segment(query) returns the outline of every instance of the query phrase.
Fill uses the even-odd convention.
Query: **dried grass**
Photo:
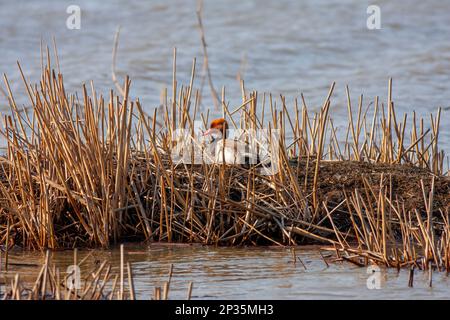
[[[242,105],[231,112],[222,90],[222,112],[233,126],[245,129],[280,129],[279,153],[273,156],[280,164],[280,171],[270,176],[259,174],[257,165],[247,166],[216,164],[175,164],[171,155],[175,145],[171,138],[176,129],[183,128],[194,134],[193,120],[201,118],[206,128],[210,114],[199,113],[199,94],[193,87],[195,68],[194,60],[190,85],[178,89],[174,70],[173,98],[163,97],[163,115],[157,120],[156,110],[151,118],[144,112],[140,102],[129,98],[131,81],[126,78],[120,97],[111,91],[108,98],[98,95],[93,87],[82,86],[82,98],[66,93],[62,75],[52,70],[48,52],[47,66],[38,85],[29,85],[20,68],[31,107],[24,111],[17,106],[6,76],[5,81],[10,103],[10,113],[3,117],[2,133],[7,142],[7,153],[0,158],[0,244],[15,244],[32,249],[84,246],[108,246],[119,241],[140,240],[232,245],[273,243],[283,245],[311,242],[328,243],[356,263],[380,262],[390,266],[416,265],[425,268],[430,260],[437,268],[450,269],[449,206],[449,178],[444,169],[444,153],[438,147],[441,110],[431,117],[430,129],[413,113],[410,125],[405,114],[399,123],[392,98],[392,82],[389,83],[389,96],[386,106],[377,98],[365,109],[360,95],[356,119],[347,87],[349,119],[345,139],[341,141],[330,114],[334,82],[321,109],[312,115],[302,95],[301,108],[297,101],[289,108],[283,95],[278,101],[270,95],[247,92],[242,82]],[[361,262],[348,256],[364,257]]]

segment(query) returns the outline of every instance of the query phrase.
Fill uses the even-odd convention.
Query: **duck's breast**
[[[227,140],[221,140],[217,143],[216,148],[215,157],[217,163],[236,164],[245,164],[245,144],[237,140],[225,139]]]

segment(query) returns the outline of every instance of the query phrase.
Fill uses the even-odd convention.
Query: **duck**
[[[227,132],[229,128],[227,121],[223,118],[213,119],[208,130],[203,133],[203,137],[210,137],[209,152],[214,163],[236,164],[236,165],[248,163],[249,154],[248,150],[248,145],[244,142],[237,139],[227,139]]]

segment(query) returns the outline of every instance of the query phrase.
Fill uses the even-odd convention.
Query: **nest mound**
[[[348,260],[350,253],[393,266],[408,264],[426,266],[432,258],[434,265],[450,270],[449,180],[444,168],[445,156],[438,146],[441,110],[430,117],[430,125],[415,115],[399,117],[395,112],[390,81],[387,105],[376,100],[365,109],[360,96],[357,110],[353,110],[350,94],[347,89],[349,119],[342,139],[330,116],[331,100],[335,86],[333,82],[321,109],[311,114],[302,96],[302,108],[296,102],[287,108],[285,96],[276,101],[270,94],[258,100],[258,92],[249,93],[242,87],[242,105],[230,112],[223,92],[222,115],[237,129],[249,133],[241,142],[257,145],[256,150],[264,150],[275,170],[268,175],[255,165],[197,164],[175,163],[178,149],[190,143],[183,151],[194,150],[198,120],[207,128],[209,113],[200,113],[200,93],[194,94],[192,85],[174,87],[171,99],[163,96],[163,106],[149,116],[138,101],[129,98],[130,80],[126,80],[120,96],[111,91],[108,99],[83,86],[82,97],[66,94],[62,75],[52,70],[49,58],[38,86],[30,86],[20,68],[31,107],[19,111],[10,91],[10,113],[5,118],[0,132],[7,142],[7,153],[0,157],[0,245],[18,245],[31,249],[108,246],[121,241],[138,240],[226,245],[254,245],[267,244],[292,245],[313,242],[332,244],[334,249],[343,251]],[[266,133],[263,140],[258,140],[257,132]]]
[[[368,182],[374,192],[379,192],[382,176],[384,181],[383,184],[389,184],[388,191],[392,199],[401,201],[404,205],[406,211],[417,210],[421,212],[426,210],[423,198],[423,188],[426,190],[431,190],[431,185],[434,178],[434,185],[433,210],[437,212],[440,210],[448,211],[450,207],[450,177],[444,176],[437,176],[426,169],[406,164],[395,164],[373,163],[358,161],[321,161],[320,166],[317,190],[320,199],[325,202],[338,204],[345,199],[345,193],[350,194],[358,189],[360,193],[364,193]],[[306,178],[306,185],[312,187],[315,167],[305,161],[297,161],[293,165],[299,178],[299,183],[305,183]],[[308,187],[306,193],[312,194],[312,188]]]

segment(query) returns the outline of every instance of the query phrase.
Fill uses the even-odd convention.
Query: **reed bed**
[[[50,250],[45,253],[45,261],[41,267],[36,280],[32,282],[22,279],[20,273],[16,273],[10,280],[6,274],[3,274],[4,286],[0,286],[0,300],[136,300],[136,295],[132,267],[129,262],[125,262],[126,256],[123,245],[121,245],[120,250],[121,254],[120,261],[119,272],[115,275],[112,264],[106,260],[102,262],[98,261],[96,265],[92,270],[82,273],[74,268],[66,270],[62,270],[52,262]],[[165,300],[169,299],[169,294],[173,269],[173,265],[170,265],[167,282],[166,280],[162,287],[158,286],[154,288],[154,292],[148,294],[148,299],[157,300]],[[75,248],[74,253],[74,261],[72,267],[76,267],[80,268],[91,254],[79,261],[77,257],[77,251]],[[189,301],[192,295],[193,283],[190,281],[186,297]]]
[[[108,246],[113,243],[135,240],[175,242],[195,242],[220,245],[238,245],[323,243],[354,264],[362,265],[374,262],[396,267],[416,265],[421,268],[433,267],[450,271],[449,202],[450,185],[444,152],[439,149],[439,132],[441,109],[427,121],[412,114],[398,117],[392,95],[392,80],[388,86],[388,100],[382,103],[378,97],[366,104],[361,94],[355,107],[347,87],[348,121],[345,131],[339,131],[330,115],[334,83],[330,87],[322,106],[313,113],[302,96],[290,106],[284,97],[247,91],[241,81],[242,104],[231,109],[223,87],[220,102],[223,116],[232,128],[247,130],[265,129],[279,132],[279,139],[271,143],[279,148],[271,154],[272,163],[278,163],[278,170],[271,175],[261,174],[258,165],[233,165],[205,162],[193,165],[174,161],[173,156],[178,143],[171,138],[178,128],[194,139],[196,119],[207,129],[211,118],[209,111],[201,113],[201,95],[194,87],[196,61],[193,61],[190,84],[181,86],[177,84],[175,56],[172,91],[163,91],[162,104],[149,115],[138,100],[129,97],[131,82],[127,76],[118,96],[112,90],[107,97],[98,94],[93,86],[83,86],[80,96],[66,93],[62,75],[52,70],[49,52],[39,85],[30,85],[19,66],[30,105],[28,109],[18,108],[5,75],[5,84],[9,97],[10,112],[3,116],[2,134],[7,142],[7,153],[0,157],[0,242],[6,249],[13,244],[32,249],[84,246]]]

